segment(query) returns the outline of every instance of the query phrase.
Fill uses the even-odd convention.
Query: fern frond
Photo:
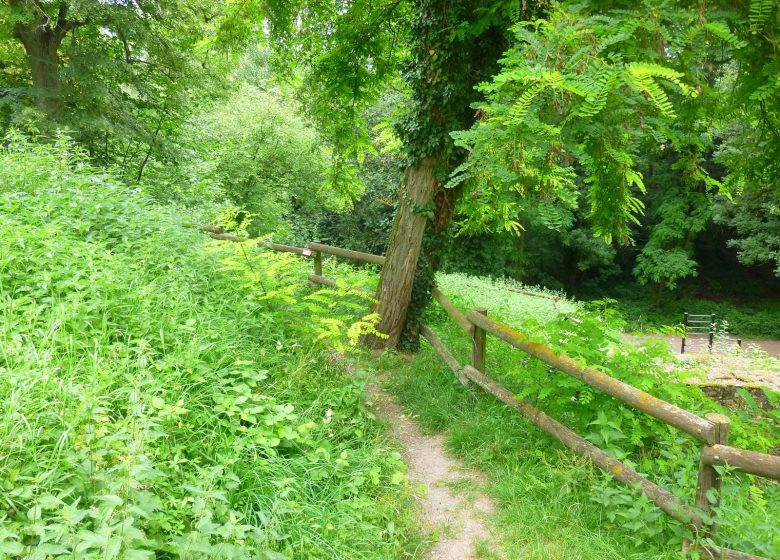
[[[749,23],[750,21],[751,32],[755,34],[761,32],[774,8],[774,0],[752,0],[750,6],[748,17]]]
[[[741,39],[729,29],[729,28],[724,22],[708,22],[702,28],[707,31],[728,45],[735,49],[740,49],[747,46],[747,42]]]
[[[695,92],[680,80],[683,75],[675,70],[651,63],[630,63],[625,66],[625,71],[628,78],[628,83],[648,96],[656,107],[663,115],[671,118],[675,117],[675,111],[664,89],[655,80],[659,78],[668,81],[678,86],[685,95],[695,96]]]
[[[540,204],[538,208],[538,216],[542,224],[549,229],[556,231],[565,231],[573,224],[574,217],[571,211],[556,205],[546,204]]]
[[[599,113],[606,105],[609,92],[614,88],[618,81],[615,69],[606,65],[602,65],[597,68],[594,67],[588,76],[586,76],[587,84],[585,87],[585,94],[583,102],[577,110],[576,115],[583,117],[591,117]]]
[[[524,120],[529,107],[536,97],[549,87],[562,83],[563,79],[559,72],[553,72],[545,71],[528,86],[520,97],[509,110],[506,118],[509,123],[516,124]]]

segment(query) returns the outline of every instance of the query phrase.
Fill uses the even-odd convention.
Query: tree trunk
[[[375,310],[382,317],[376,329],[390,337],[386,339],[374,336],[367,337],[366,342],[374,348],[384,348],[396,346],[403,330],[412,293],[412,288],[426,225],[427,219],[419,210],[429,208],[438,183],[435,172],[438,156],[426,156],[416,165],[407,169],[404,175],[400,204],[395,217],[386,255],[386,259],[377,293],[378,304]]]
[[[14,28],[14,35],[21,41],[29,62],[32,79],[32,84],[38,96],[38,102],[40,106],[55,114],[60,113],[65,106],[61,95],[59,73],[59,47],[72,25],[66,18],[68,9],[67,4],[62,4],[59,9],[57,21],[54,25],[47,18],[29,23],[17,23]]]

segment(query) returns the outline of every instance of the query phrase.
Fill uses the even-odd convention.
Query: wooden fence
[[[599,371],[581,364],[541,344],[531,341],[510,327],[488,317],[486,309],[459,310],[439,289],[433,289],[433,298],[472,341],[471,364],[461,365],[438,336],[425,325],[421,325],[420,332],[464,385],[474,383],[525,417],[545,432],[578,454],[586,457],[597,466],[628,487],[643,494],[664,512],[675,519],[691,526],[698,535],[712,542],[716,535],[716,525],[711,513],[720,503],[721,476],[715,467],[728,466],[753,475],[780,480],[780,456],[772,455],[730,447],[728,443],[730,419],[720,414],[707,414],[703,418],[660,399]],[[616,399],[688,434],[701,442],[697,489],[693,506],[686,504],[666,489],[652,482],[531,404],[515,397],[513,393],[486,375],[486,335],[491,335],[518,349]],[[267,242],[261,244],[272,250],[288,252],[312,258],[315,272],[308,279],[316,284],[335,286],[336,282],[322,275],[322,254],[329,254],[361,262],[380,265],[384,264],[385,257],[331,246],[316,242],[309,243],[306,249]],[[705,546],[702,557],[723,560],[769,560],[761,557],[717,546]],[[187,224],[208,232],[213,238],[226,239],[227,235],[211,226]]]

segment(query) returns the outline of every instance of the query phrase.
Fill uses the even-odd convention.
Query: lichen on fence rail
[[[717,444],[712,446],[706,447],[702,450],[702,461],[708,465],[717,466],[727,466],[739,469],[747,473],[780,481],[780,456],[776,456]]]
[[[707,420],[649,394],[597,370],[581,365],[569,357],[560,355],[544,345],[530,341],[520,333],[497,321],[471,310],[466,315],[469,321],[485,330],[489,333],[576,378],[583,382],[632,406],[707,443],[716,443],[713,423]]]
[[[336,281],[330,278],[312,273],[308,276],[309,281],[318,284],[327,286],[336,289],[342,289],[346,291],[359,291],[373,296],[375,292],[367,288],[359,287],[339,286]]]
[[[310,250],[325,253],[332,254],[338,256],[372,264],[383,265],[385,261],[385,257],[380,255],[376,255],[332,246],[316,242],[312,242],[307,246]]]

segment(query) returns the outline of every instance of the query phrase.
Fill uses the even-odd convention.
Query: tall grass
[[[0,558],[142,559],[146,558],[381,559],[414,557],[419,544],[405,487],[402,459],[361,404],[362,387],[329,360],[326,350],[290,314],[286,299],[258,298],[255,288],[220,265],[227,256],[218,248],[205,249],[203,235],[180,227],[182,218],[172,209],[155,205],[142,191],[119,183],[85,164],[67,143],[38,147],[14,138],[0,156]],[[264,287],[301,299],[298,262],[278,257],[273,283]]]

